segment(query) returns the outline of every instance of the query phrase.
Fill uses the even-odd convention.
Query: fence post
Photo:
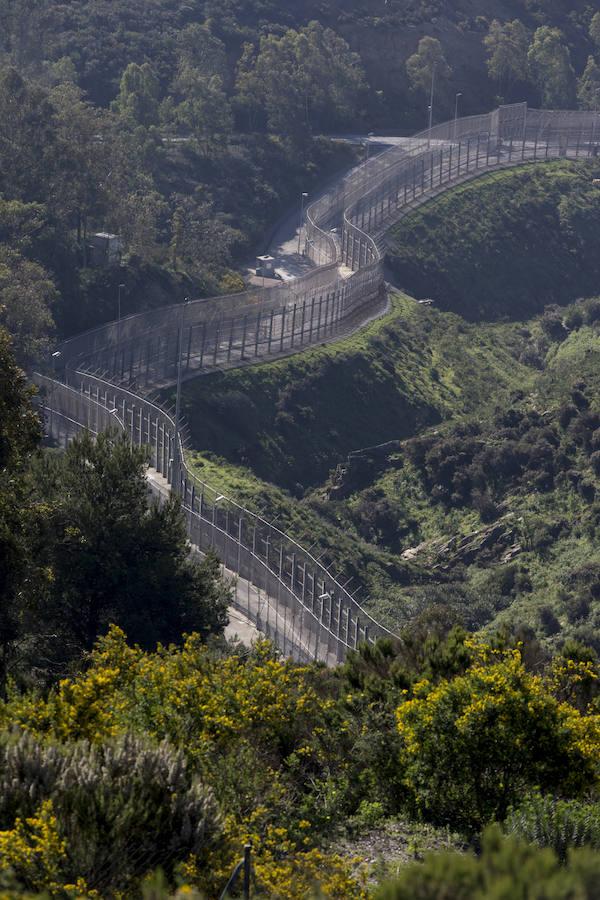
[[[249,900],[250,896],[251,865],[251,844],[245,844],[244,849],[244,877],[243,892],[244,900]]]
[[[260,333],[261,319],[262,315],[260,309],[256,320],[255,343],[255,349],[254,356],[258,358],[259,352],[259,341]]]
[[[304,341],[305,317],[306,313],[306,297],[303,302],[302,309],[301,327],[300,342],[301,346],[303,345]]]
[[[291,336],[291,348],[295,347],[294,346],[295,327],[296,321],[297,305],[298,304],[294,303],[292,315]]]
[[[216,324],[215,338],[214,339],[213,365],[216,366],[219,347],[220,345],[220,334],[221,320],[219,319]]]
[[[233,341],[234,333],[234,329],[235,319],[232,318],[230,321],[230,330],[228,346],[227,357],[227,361],[230,362],[231,358]]]
[[[271,353],[271,346],[272,342],[273,330],[274,310],[271,310],[270,317],[269,327],[268,344],[268,348],[267,352],[269,356]]]
[[[243,329],[241,351],[241,357],[242,361],[245,357],[245,349],[247,333],[247,320],[248,318],[246,314],[243,319],[243,326],[242,324]]]

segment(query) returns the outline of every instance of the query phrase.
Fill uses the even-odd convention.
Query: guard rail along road
[[[304,662],[315,658],[334,665],[360,643],[391,634],[370,616],[322,562],[277,527],[199,480],[186,465],[184,429],[180,427],[179,410],[171,412],[150,399],[158,390],[190,377],[287,355],[350,334],[387,310],[383,272],[383,241],[386,231],[413,208],[443,190],[493,168],[551,159],[596,157],[600,144],[600,116],[597,112],[539,111],[518,103],[490,113],[440,124],[360,165],[308,208],[305,215],[305,252],[315,266],[307,275],[273,288],[184,303],[124,318],[67,340],[58,347],[46,374],[35,374],[49,433],[63,445],[83,427],[96,434],[109,427],[121,428],[134,444],[150,448],[150,482],[180,495],[191,544],[201,552],[214,549],[233,580],[234,605],[287,655]]]

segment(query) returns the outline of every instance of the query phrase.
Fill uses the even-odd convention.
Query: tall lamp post
[[[432,68],[431,79],[430,102],[428,109],[429,113],[429,138],[430,140],[433,121],[433,107],[434,101],[435,79],[436,70],[437,62],[434,61]]]
[[[455,96],[455,104],[454,127],[454,139],[456,142],[457,133],[458,113],[459,99],[463,96],[462,92],[457,92]]]
[[[121,335],[121,293],[125,286],[122,282],[118,286],[118,301],[117,310],[118,316],[117,314],[118,327],[117,332],[118,330],[118,340],[120,343]]]
[[[305,201],[308,196],[307,192],[302,192],[301,197],[301,206],[299,226],[298,239],[298,255],[300,255],[301,249],[301,239],[302,231],[304,223],[304,207]]]
[[[181,397],[182,375],[182,359],[183,331],[186,308],[190,299],[186,297],[181,305],[180,310],[177,347],[177,378],[174,439],[172,486],[177,494],[179,491],[181,479],[180,474],[181,469],[180,436],[180,419]]]
[[[371,139],[375,136],[374,132],[369,132],[367,136],[366,149],[366,161],[368,164],[370,153],[370,145]]]

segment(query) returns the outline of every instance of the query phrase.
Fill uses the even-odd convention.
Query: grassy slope
[[[196,449],[209,450],[235,464],[249,465],[258,476],[300,494],[306,489],[323,482],[330,470],[353,450],[409,436],[451,414],[463,416],[481,407],[481,397],[498,400],[531,375],[528,369],[515,361],[524,343],[515,326],[491,325],[476,329],[454,316],[425,308],[404,295],[394,295],[390,314],[350,339],[284,360],[198,379],[185,385],[184,408]]]
[[[411,581],[411,566],[403,563],[391,549],[373,542],[354,521],[349,504],[328,501],[319,485],[350,450],[383,441],[410,437],[428,424],[454,416],[464,419],[480,408],[491,408],[533,377],[533,370],[517,361],[525,342],[514,324],[468,325],[456,316],[423,306],[403,295],[393,295],[390,314],[353,337],[297,357],[199,379],[185,385],[185,413],[192,427],[193,452],[189,457],[200,477],[224,493],[274,519],[307,546],[313,545],[347,577],[364,586],[380,616],[395,624],[398,586]],[[289,492],[306,473],[314,489],[300,502]],[[305,414],[310,407],[313,421],[306,423]],[[327,422],[335,422],[335,431],[326,427]],[[319,471],[312,473],[317,459]]]
[[[595,293],[600,275],[600,188],[592,182],[600,173],[599,163],[555,161],[544,165],[530,165],[485,176],[452,191],[418,209],[393,229],[390,239],[393,248],[389,261],[399,284],[416,296],[433,296],[444,309],[451,309],[471,319],[488,319],[503,316],[522,319],[539,312],[550,302],[566,303]]]
[[[205,480],[271,516],[305,543],[326,550],[325,559],[366,587],[375,613],[396,624],[435,606],[475,627],[512,620],[531,625],[551,643],[559,640],[542,611],[548,607],[566,632],[595,640],[594,567],[600,565],[596,528],[597,508],[560,475],[549,490],[542,490],[526,478],[511,485],[499,499],[499,515],[508,514],[515,544],[521,542],[521,552],[508,564],[499,552],[483,553],[466,563],[440,570],[434,544],[487,527],[475,503],[449,507],[435,501],[400,444],[383,460],[370,459],[343,499],[330,499],[327,475],[351,450],[425,433],[451,434],[458,424],[477,423],[490,446],[496,443],[493,421],[499,410],[524,409],[555,415],[578,381],[586,381],[588,396],[595,397],[600,386],[600,341],[597,324],[582,324],[553,341],[544,331],[541,320],[468,323],[456,314],[426,307],[401,294],[394,296],[390,314],[353,338],[294,358],[197,380],[185,386],[186,412],[192,426],[196,464]],[[568,193],[572,169],[560,162],[536,174],[535,193],[547,198],[544,180]],[[519,194],[522,185],[531,200],[531,185],[520,172],[503,174],[503,192],[512,191],[514,209],[520,209]],[[575,448],[570,464],[600,493],[600,484],[585,454]],[[477,251],[473,244],[493,226],[482,216],[479,230],[464,237],[463,248],[467,260]],[[473,205],[473,185],[456,191],[450,203]],[[402,551],[423,542],[435,542],[409,562],[399,558]],[[517,215],[508,239],[516,247],[520,225]],[[441,217],[432,206],[426,215],[439,224]],[[489,217],[495,219],[497,210],[491,203]],[[436,201],[447,209],[448,196]],[[436,235],[425,236],[431,249]],[[495,184],[479,184],[485,192]]]

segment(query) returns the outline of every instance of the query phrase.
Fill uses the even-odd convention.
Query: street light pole
[[[181,453],[180,452],[180,419],[181,397],[182,373],[182,359],[183,331],[185,311],[190,298],[186,297],[180,308],[177,348],[177,378],[174,441],[172,484],[177,494],[180,486]]]
[[[432,67],[431,82],[430,100],[429,109],[429,131],[430,133],[432,128],[433,122],[433,111],[434,97],[435,81],[435,77],[437,62],[434,62]],[[432,136],[429,134],[429,138]]]
[[[124,290],[125,285],[121,283],[118,286],[118,306],[117,310],[118,314],[117,318],[118,324],[118,340],[120,343],[121,333],[121,292],[123,288]]]
[[[373,132],[369,132],[367,136],[366,151],[366,161],[368,164],[370,153],[370,139],[375,136]]]
[[[300,255],[301,249],[301,239],[302,231],[304,223],[304,205],[305,201],[308,196],[307,192],[302,192],[301,197],[301,207],[299,227],[298,238],[298,255]]]
[[[458,113],[458,109],[459,99],[463,96],[461,92],[457,92],[455,96],[455,105],[454,128],[454,139],[456,142],[457,132]]]

